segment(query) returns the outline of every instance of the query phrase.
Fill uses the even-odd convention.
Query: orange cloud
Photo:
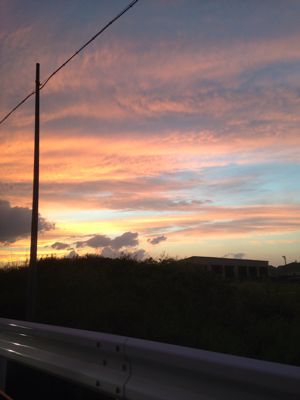
[[[181,38],[152,41],[140,38],[133,40],[111,37],[83,54],[54,77],[41,93],[41,209],[47,213],[63,212],[86,209],[93,210],[137,210],[136,214],[118,221],[108,219],[100,222],[60,220],[60,229],[41,238],[41,243],[47,245],[48,238],[57,240],[67,233],[111,232],[115,234],[135,229],[149,236],[151,232],[166,233],[176,242],[190,237],[218,237],[269,234],[299,231],[299,208],[290,206],[216,207],[200,196],[192,196],[193,189],[199,187],[208,167],[235,165],[249,165],[279,162],[299,164],[299,111],[298,78],[296,74],[286,74],[278,80],[272,76],[272,68],[283,63],[292,65],[300,61],[299,33],[290,35],[247,40],[233,39],[225,43],[213,43],[200,39],[191,43]],[[0,169],[0,198],[8,200],[14,205],[29,207],[31,202],[33,143],[33,100],[16,113],[0,131],[1,148]],[[66,58],[65,49],[75,44],[67,39],[61,44],[51,45],[48,35],[42,47],[33,24],[4,37],[5,50],[12,55],[13,64],[6,58],[3,67],[6,77],[3,86],[4,99],[1,105],[1,115],[7,111],[17,98],[21,97],[34,86],[34,73],[33,58],[41,62],[43,79]],[[185,175],[174,182],[170,174]],[[193,172],[197,175],[188,183],[188,172]],[[215,178],[211,185],[217,186],[223,183]],[[159,181],[160,177],[169,174],[169,179]],[[263,70],[263,77],[254,75]]]

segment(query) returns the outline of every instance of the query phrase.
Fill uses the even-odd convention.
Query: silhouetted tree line
[[[190,265],[179,264],[174,260],[165,258],[159,261],[151,259],[141,262],[125,257],[117,259],[110,259],[97,256],[88,256],[69,259],[46,258],[38,262],[38,303],[36,321],[46,323],[111,333],[188,346],[280,362],[300,365],[300,283],[258,282],[225,282]],[[0,316],[24,320],[27,277],[27,268],[22,267],[0,269]]]

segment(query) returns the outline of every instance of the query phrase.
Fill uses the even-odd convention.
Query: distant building
[[[294,261],[296,262],[288,263],[289,264],[279,266],[272,271],[274,271],[273,273],[275,277],[285,278],[292,279],[300,279],[300,262]]]
[[[206,271],[212,272],[223,277],[225,279],[260,279],[269,276],[269,266],[268,261],[223,258],[213,257],[191,256],[193,257],[186,258],[180,261],[183,263],[196,265],[202,268]]]

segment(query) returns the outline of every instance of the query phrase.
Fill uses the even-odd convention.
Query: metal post
[[[30,256],[28,280],[27,301],[27,307],[26,314],[27,320],[31,321],[34,319],[37,287],[37,251],[38,229],[38,211],[39,189],[39,127],[40,123],[39,119],[40,109],[39,88],[40,90],[40,64],[36,63],[36,74],[35,109],[35,131],[34,154],[34,167],[33,190],[32,212],[31,235],[31,243]]]

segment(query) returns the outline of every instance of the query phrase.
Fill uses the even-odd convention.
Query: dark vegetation
[[[179,264],[172,260],[163,260],[159,262],[152,260],[140,262],[126,258],[112,260],[94,256],[87,256],[82,258],[68,259],[47,258],[39,261],[38,270],[38,303],[36,321],[46,323],[117,334],[176,344],[291,364],[300,365],[300,284],[269,281],[225,282],[192,266]],[[0,317],[24,319],[27,276],[27,267],[0,269]]]

